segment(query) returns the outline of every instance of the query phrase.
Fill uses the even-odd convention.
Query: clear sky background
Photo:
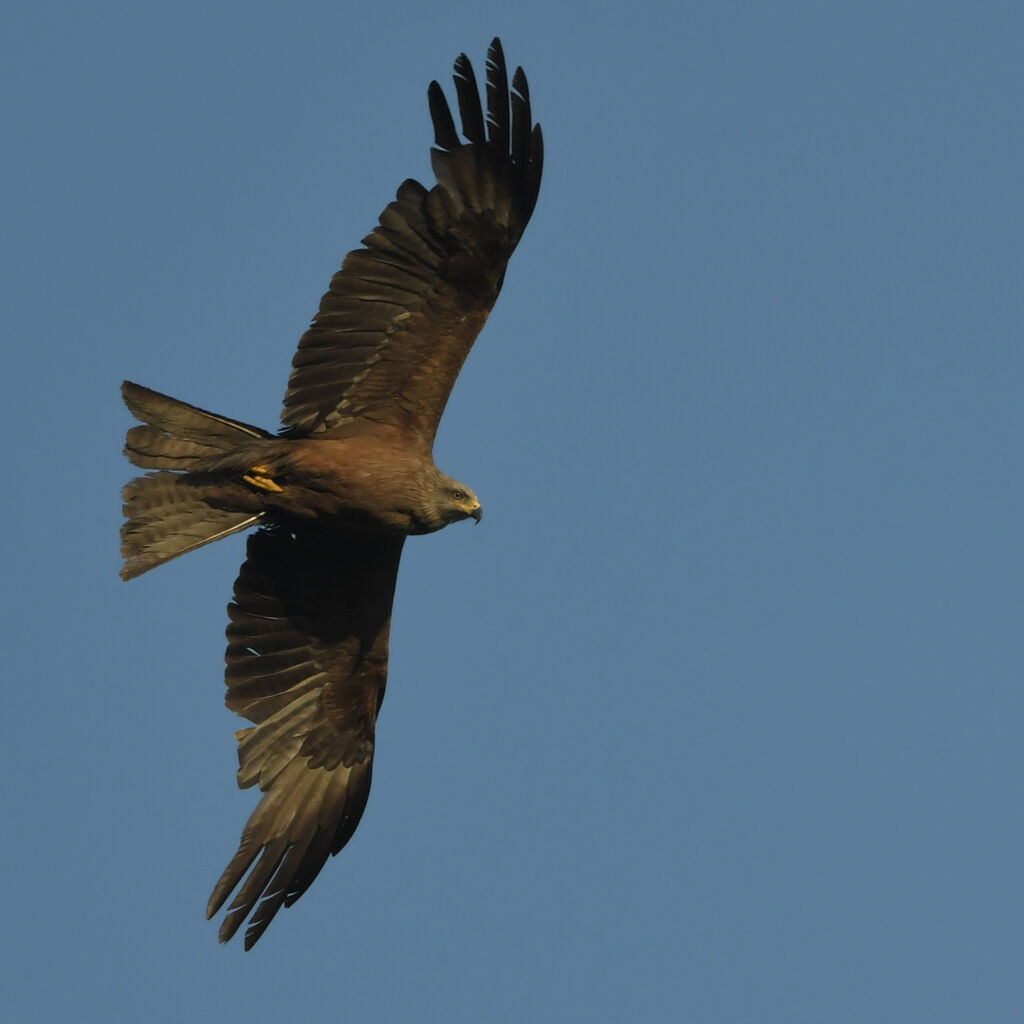
[[[3,522],[3,1016],[11,1021],[360,1021],[1019,1022],[1024,1002],[1023,579],[1024,8],[1017,2],[700,3],[61,3],[15,0],[0,13]],[[528,73],[548,155],[540,201],[493,316],[459,380],[437,441],[437,462],[482,495],[486,519],[407,544],[396,598],[391,679],[380,722],[373,796],[356,838],[248,955],[237,941],[221,949],[202,911],[256,797],[234,787],[236,718],[222,707],[225,608],[245,544],[237,536],[125,585],[118,580],[119,488],[133,473],[119,451],[130,420],[117,392],[125,376],[244,421],[275,427],[291,357],[332,273],[408,175],[429,181],[427,88],[465,50],[479,70],[494,33]]]

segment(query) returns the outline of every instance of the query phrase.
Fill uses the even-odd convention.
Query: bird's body
[[[417,535],[433,532],[462,519],[481,516],[480,504],[469,489],[441,472],[427,455],[397,445],[386,435],[341,439],[283,441],[267,465],[269,478],[282,488],[265,494],[268,510],[299,517],[313,513],[316,517],[336,520],[337,524],[367,531]]]
[[[487,56],[486,120],[471,66],[464,55],[457,59],[455,80],[466,143],[460,141],[440,86],[432,82],[429,97],[437,144],[431,155],[438,182],[431,190],[406,180],[363,246],[346,257],[297,351],[282,414],[283,428],[277,435],[126,382],[121,393],[141,424],[129,430],[124,451],[145,473],[124,488],[123,577],[128,579],[214,540],[255,526],[229,609],[226,704],[254,724],[238,733],[239,786],[259,785],[264,794],[208,904],[211,916],[237,888],[219,935],[227,941],[256,906],[245,939],[249,949],[282,905],[290,905],[307,889],[329,855],[341,849],[357,826],[369,793],[376,719],[386,684],[392,598],[404,539],[483,514],[473,491],[437,469],[432,454],[435,433],[454,381],[500,290],[509,258],[532,214],[541,177],[542,145],[539,126],[532,125],[526,78],[517,68],[510,91],[501,46],[495,39]]]
[[[270,438],[249,440],[226,454],[198,461],[182,480],[219,487],[218,505],[222,510],[255,514],[268,518],[325,521],[335,528],[409,535],[433,532],[459,519],[480,514],[470,499],[447,501],[453,491],[469,496],[470,490],[436,468],[429,452],[407,446],[390,430],[343,438]],[[129,405],[134,386],[124,388]],[[129,455],[137,456],[137,450],[129,449]]]

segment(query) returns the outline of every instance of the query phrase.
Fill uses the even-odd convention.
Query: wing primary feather
[[[437,81],[432,81],[428,89],[428,99],[430,111],[435,131],[435,145],[442,150],[451,151],[459,147],[460,143],[450,108],[442,88]]]
[[[253,907],[287,852],[288,844],[284,839],[275,839],[266,845],[258,861],[230,906],[219,930],[219,938],[221,942],[226,942],[234,935]]]
[[[509,93],[507,73],[502,46],[499,39],[494,38],[488,52],[486,81],[489,135],[491,141],[502,154],[509,153]]]
[[[310,843],[306,842],[289,847],[280,861],[273,876],[267,885],[262,898],[249,923],[245,936],[245,948],[250,950],[269,925],[287,897],[292,879],[307,855]]]
[[[540,125],[536,125],[533,130],[530,141],[530,153],[526,167],[523,193],[524,197],[524,203],[521,213],[524,225],[532,215],[538,196],[543,166],[543,138]]]
[[[465,54],[460,54],[455,63],[455,72],[453,78],[456,88],[462,122],[462,133],[471,143],[482,145],[487,141],[484,124],[480,95],[472,65]]]
[[[309,887],[316,878],[328,857],[332,855],[332,833],[328,830],[320,828],[308,846],[304,857],[293,873],[284,898],[284,907],[290,907]]]
[[[512,122],[512,134],[511,151],[517,165],[525,168],[529,159],[532,122],[528,83],[522,67],[517,67],[513,77],[511,100]]]
[[[218,911],[261,852],[262,847],[257,836],[248,831],[243,836],[239,848],[219,879],[208,901],[206,913],[207,919],[212,918]],[[239,734],[252,731],[250,730],[239,730]],[[237,929],[237,924],[231,933]]]

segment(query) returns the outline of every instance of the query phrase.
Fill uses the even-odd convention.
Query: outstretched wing
[[[264,795],[244,828],[239,848],[209,897],[207,916],[212,917],[242,882],[219,931],[221,942],[230,939],[255,906],[244,941],[247,950],[257,941],[280,908],[294,903],[310,886],[328,858],[345,846],[357,827],[369,794],[376,718],[385,689],[391,609],[403,537],[351,537],[304,526],[293,531],[282,527],[266,527],[248,539],[247,558],[236,582],[227,635],[226,705],[255,724],[237,733],[240,788],[258,784]]]
[[[431,443],[456,377],[501,288],[507,262],[520,239],[535,206],[541,178],[543,151],[541,127],[532,125],[528,86],[523,70],[517,67],[510,92],[501,43],[496,38],[488,50],[485,118],[473,69],[465,54],[456,59],[454,79],[466,144],[461,142],[439,83],[432,82],[428,93],[435,134],[432,164],[438,183],[429,191],[412,179],[404,182],[374,231],[344,261],[296,353],[281,418],[287,429],[335,436],[358,430],[369,421],[392,424]]]

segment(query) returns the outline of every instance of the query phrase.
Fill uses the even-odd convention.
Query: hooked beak
[[[482,508],[478,503],[471,509],[469,514],[478,525],[481,521],[483,516]]]

